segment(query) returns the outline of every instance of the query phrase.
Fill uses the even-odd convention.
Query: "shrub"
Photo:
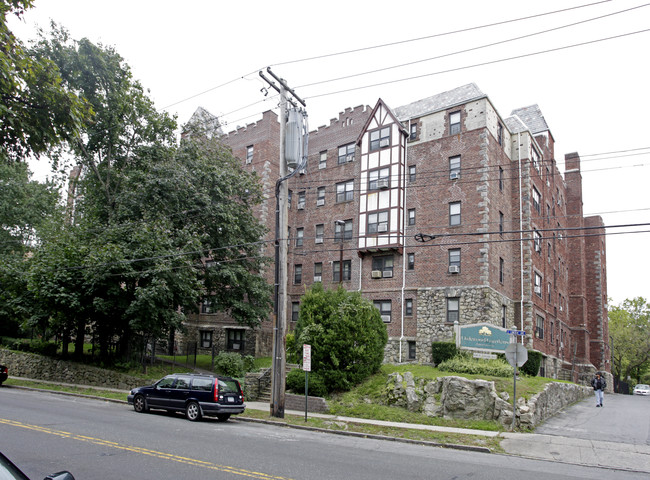
[[[234,377],[243,377],[246,371],[244,358],[239,354],[232,352],[220,352],[215,358],[214,363],[215,367],[215,371],[224,375]]]
[[[286,335],[286,352],[287,356],[286,361],[289,363],[298,364],[301,360],[301,356],[299,353],[299,348],[296,343],[295,333],[291,332]]]
[[[315,283],[302,298],[299,316],[295,331],[295,349],[304,344],[312,345],[311,369],[322,378],[328,392],[349,390],[379,370],[383,362],[384,350],[388,339],[386,328],[377,309],[358,292],[349,292],[340,287],[335,290],[324,290],[322,283]]]
[[[462,355],[458,355],[452,359],[447,360],[438,365],[438,370],[459,373],[503,377],[513,376],[514,372],[512,367],[507,363],[500,359],[490,360],[478,360]]]
[[[297,394],[305,394],[305,372],[300,369],[293,369],[288,373],[286,380],[286,388]],[[315,396],[323,396],[328,393],[322,378],[317,374],[313,372],[309,372],[308,383],[308,394]]]
[[[432,347],[432,355],[434,364],[437,365],[447,360],[454,358],[457,354],[458,350],[454,342],[433,342]]]
[[[542,353],[537,351],[532,351],[528,350],[528,359],[526,363],[521,367],[520,366],[520,371],[524,374],[531,376],[537,376],[542,360]]]

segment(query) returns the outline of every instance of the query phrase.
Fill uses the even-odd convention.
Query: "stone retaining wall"
[[[506,392],[497,393],[493,382],[484,380],[471,380],[456,376],[442,377],[434,380],[416,379],[409,371],[402,376],[398,373],[391,374],[387,386],[387,404],[399,406],[415,412],[420,412],[433,417],[494,420],[505,426],[511,426],[513,413],[512,401]],[[593,391],[591,388],[574,384],[550,382],[542,392],[527,400],[523,398],[517,399],[517,416],[516,427],[533,428],[565,407],[591,395]]]
[[[95,367],[24,352],[17,352],[4,349],[0,349],[0,363],[8,367],[10,376],[23,377],[57,382],[113,388],[127,390],[143,384],[143,379]]]

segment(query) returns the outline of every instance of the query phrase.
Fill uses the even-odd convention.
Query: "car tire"
[[[231,415],[230,413],[226,413],[224,414],[217,414],[217,417],[218,421],[223,422],[227,421],[230,417]]]
[[[143,395],[136,395],[133,400],[134,410],[139,413],[144,413],[148,411],[148,408],[146,404],[146,401]]]
[[[197,402],[192,401],[187,404],[185,414],[186,414],[186,418],[191,421],[196,421],[200,420],[201,416],[200,408]]]

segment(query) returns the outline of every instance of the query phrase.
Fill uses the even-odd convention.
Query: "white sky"
[[[33,37],[34,25],[48,28],[49,18],[66,27],[76,39],[88,37],[91,41],[116,47],[159,107],[177,115],[180,123],[186,122],[199,105],[228,121],[225,131],[259,120],[263,110],[277,109],[277,99],[259,93],[264,84],[257,72],[269,66],[306,100],[311,130],[328,123],[347,107],[374,105],[380,97],[393,108],[472,82],[487,94],[503,118],[508,116],[513,109],[538,103],[556,141],[556,160],[562,165],[565,153],[578,152],[582,157],[584,213],[601,215],[606,225],[650,223],[650,200],[646,193],[650,178],[650,112],[648,52],[650,31],[626,35],[650,28],[650,5],[640,0],[614,0],[566,12],[443,36],[439,34],[590,4],[598,0],[547,0],[543,2],[464,0],[449,2],[426,0],[397,1],[375,0],[312,2],[300,0],[225,2],[218,1],[120,0],[105,2],[82,0],[35,0],[35,8],[27,12],[24,24],[10,19],[10,27],[23,41]],[[650,231],[650,225],[627,229],[609,228],[607,240],[608,292],[614,303],[638,296],[650,298],[645,274],[650,270],[649,233],[618,233],[626,231]],[[461,54],[449,54],[641,6],[647,6],[586,23]],[[437,37],[353,53],[294,63],[284,62],[424,37]],[[312,83],[440,56],[446,57],[345,80],[307,86]],[[560,50],[482,66],[475,65],[552,49]],[[422,78],[344,92],[339,91],[418,76]],[[562,47],[621,35],[626,36],[573,48]],[[622,151],[630,152],[599,156],[590,155]]]

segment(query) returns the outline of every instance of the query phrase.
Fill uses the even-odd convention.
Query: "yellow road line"
[[[229,466],[216,464],[206,461],[181,456],[169,453],[161,452],[140,447],[125,445],[103,439],[52,429],[45,427],[23,423],[18,421],[0,418],[0,424],[26,429],[48,434],[108,447],[167,460],[217,471],[232,473],[233,474],[263,480],[291,480],[285,477],[271,475],[260,472],[251,471]]]

